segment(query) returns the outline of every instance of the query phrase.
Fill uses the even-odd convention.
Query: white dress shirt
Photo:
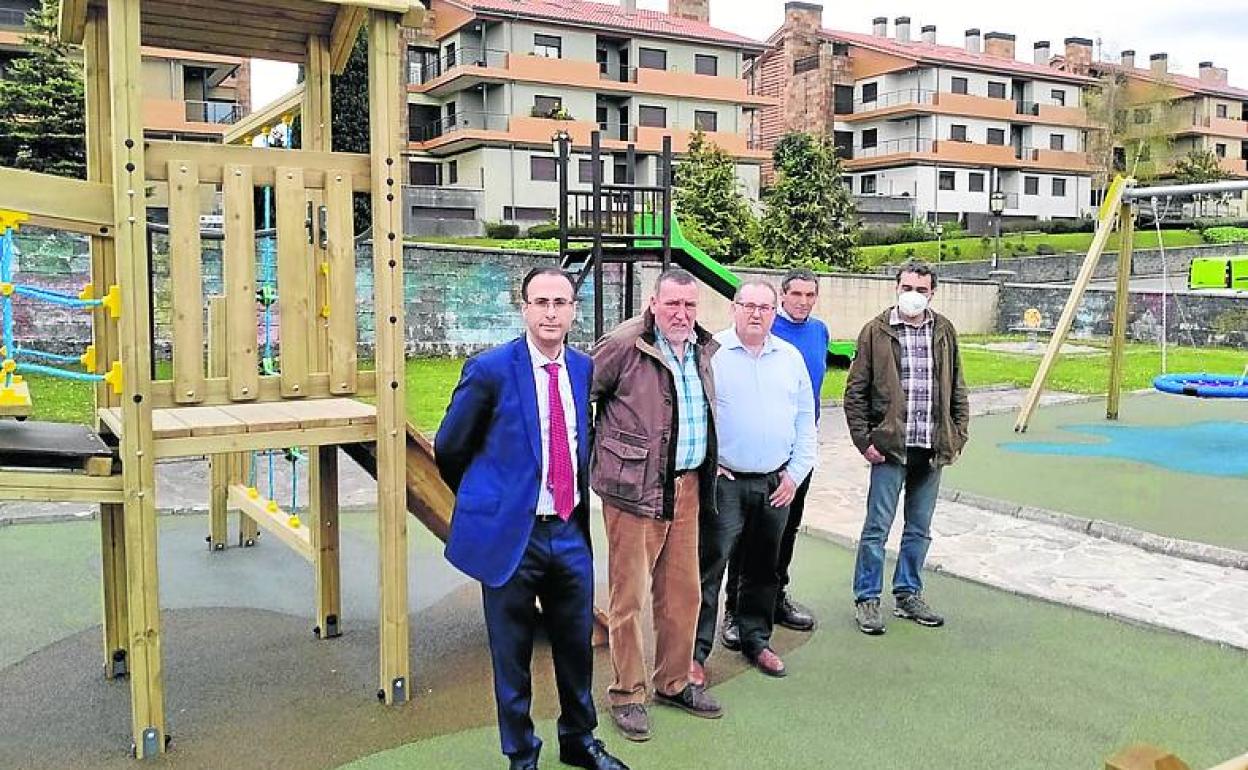
[[[541,439],[541,473],[536,510],[537,515],[556,514],[553,496],[547,485],[549,468],[550,426],[549,376],[544,366],[551,362],[559,364],[558,388],[563,407],[573,474],[574,506],[580,503],[578,477],[577,413],[563,347],[556,358],[551,359],[541,352],[526,334],[526,340],[533,367],[533,373],[536,392]]]

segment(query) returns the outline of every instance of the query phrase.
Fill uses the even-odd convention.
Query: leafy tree
[[[739,187],[734,159],[705,137],[700,129],[692,134],[687,156],[679,166],[674,193],[675,208],[688,237],[701,248],[725,262],[734,262],[751,252],[756,225],[755,217]]]
[[[1164,80],[1156,81],[1128,76],[1112,68],[1103,72],[1095,83],[1085,93],[1085,105],[1090,123],[1098,128],[1088,135],[1088,149],[1094,165],[1103,176],[1102,190],[1108,186],[1108,180],[1116,173],[1126,174],[1142,182],[1150,182],[1166,173],[1173,159],[1173,137],[1189,114],[1176,106],[1175,99],[1182,95]]]
[[[1207,149],[1193,149],[1176,161],[1174,171],[1176,179],[1182,184],[1208,183],[1220,180],[1228,176],[1223,170],[1215,153]]]
[[[86,172],[84,94],[81,66],[69,57],[69,47],[57,37],[59,0],[41,0],[40,7],[27,12],[23,40],[28,50],[13,61],[0,84],[0,165],[71,177],[84,177]]]
[[[806,267],[814,269],[847,268],[854,266],[858,218],[851,194],[843,182],[841,164],[830,136],[793,133],[781,139],[773,153],[777,180],[764,202],[765,210],[761,225],[761,251],[750,258],[752,264],[769,267]]]

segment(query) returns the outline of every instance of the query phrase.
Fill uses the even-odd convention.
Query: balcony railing
[[[421,85],[429,82],[459,66],[507,68],[508,53],[503,50],[484,48],[468,47],[434,58],[419,58],[408,61],[408,84],[413,85]]]
[[[188,122],[209,123],[213,124],[228,125],[234,124],[243,116],[241,106],[236,103],[226,102],[187,100],[185,104],[185,117]]]
[[[637,83],[637,67],[633,66],[609,65],[603,62],[599,62],[600,79],[606,81],[614,82]]]
[[[601,122],[599,122],[598,127],[604,139],[631,142],[637,141],[637,129],[636,125]]]
[[[1040,112],[1040,107],[1039,103],[1033,101],[1019,100],[1015,100],[1015,113],[1019,115],[1035,116],[1039,116]]]
[[[0,27],[25,27],[25,21],[26,11],[14,9],[0,9]]]
[[[417,125],[409,125],[409,142],[426,142],[444,135],[465,130],[508,131],[510,122],[506,114],[468,111],[456,113],[428,123]]]
[[[931,152],[933,148],[933,141],[928,138],[917,138],[912,137],[908,138],[881,141],[870,147],[857,146],[853,147],[851,157],[855,159],[863,159],[904,153]]]
[[[1029,162],[1036,162],[1039,158],[1039,151],[1037,148],[1014,146],[1014,154],[1015,158],[1021,160]]]
[[[869,101],[855,100],[853,104],[855,113],[888,108],[912,104],[920,104],[929,105],[935,102],[935,91],[924,89],[903,89],[876,95],[876,99]]]

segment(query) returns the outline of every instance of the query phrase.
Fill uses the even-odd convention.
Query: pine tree
[[[830,137],[794,132],[781,139],[773,153],[777,181],[764,201],[765,210],[761,227],[761,253],[750,259],[753,263],[769,267],[806,267],[814,269],[851,268],[855,258],[855,237],[858,226],[856,209],[849,191],[843,182],[841,164]]]
[[[13,61],[0,84],[0,165],[71,177],[85,177],[85,134],[84,95],[81,66],[69,57],[70,48],[57,37],[59,0],[41,0],[41,6],[26,15],[27,31],[22,38],[29,51]]]
[[[757,225],[752,211],[738,184],[735,161],[713,142],[708,141],[700,129],[692,134],[686,158],[679,165],[674,193],[674,201],[677,214],[687,236],[711,255],[725,262],[734,262],[750,253]]]

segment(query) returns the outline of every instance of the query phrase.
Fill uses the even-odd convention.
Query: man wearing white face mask
[[[858,628],[864,633],[877,636],[885,631],[879,600],[883,589],[884,547],[904,488],[904,525],[897,564],[893,577],[894,615],[927,626],[942,626],[945,619],[930,608],[922,596],[922,570],[930,541],[930,525],[938,493],[941,469],[956,459],[968,437],[969,409],[956,332],[950,321],[929,308],[938,279],[929,265],[910,261],[897,272],[897,304],[867,323],[859,335],[856,356],[849,373],[843,405],[851,439],[871,466],[866,515],[858,549],[853,586]]]

